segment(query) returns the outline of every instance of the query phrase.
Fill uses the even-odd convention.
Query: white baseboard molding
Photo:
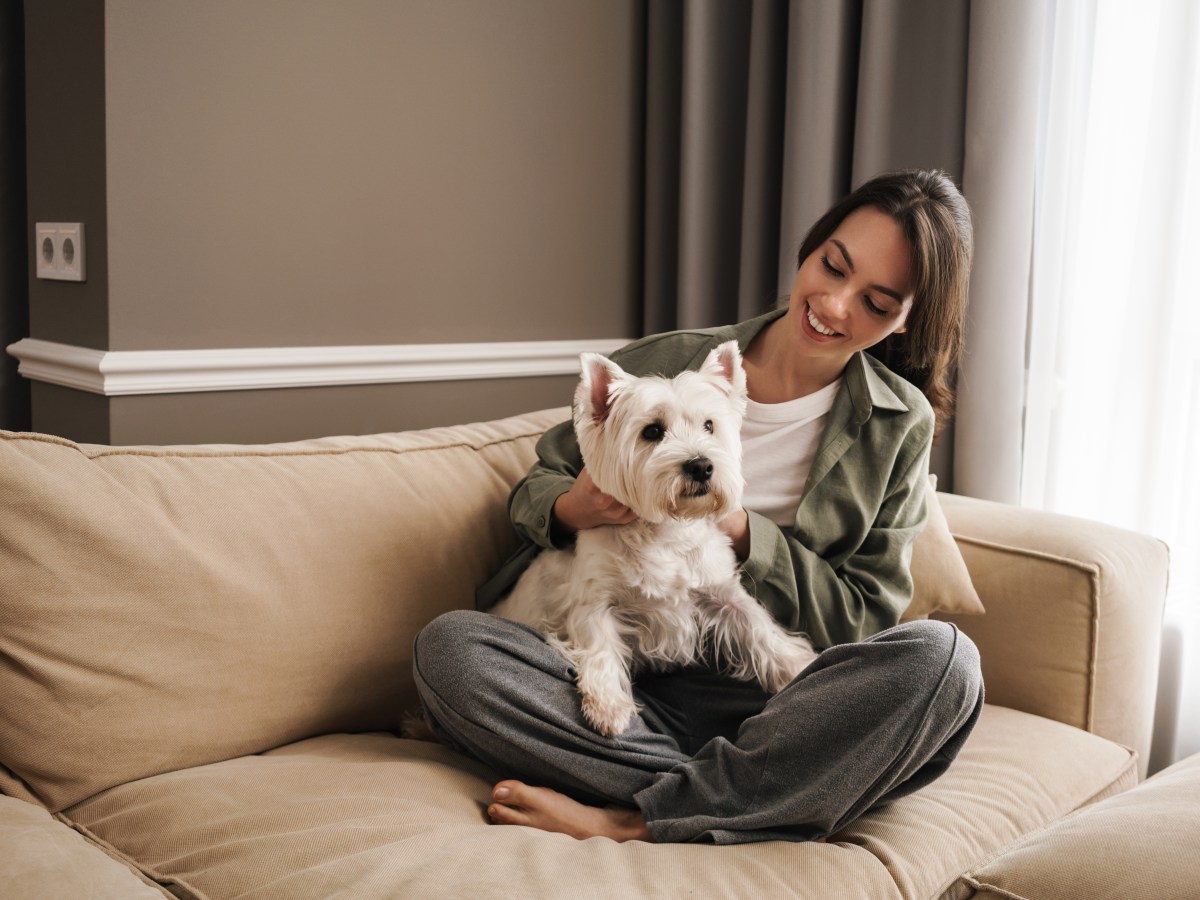
[[[26,378],[107,396],[270,389],[280,388],[528,377],[578,374],[580,352],[608,353],[627,343],[629,339],[438,344],[264,348],[158,351],[106,351],[28,338],[8,346],[8,353],[20,360],[19,373]]]

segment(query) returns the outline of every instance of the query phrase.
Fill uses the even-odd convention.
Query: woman
[[[874,806],[914,791],[946,770],[974,725],[983,702],[977,650],[953,625],[922,621],[896,625],[913,592],[908,567],[911,542],[924,524],[928,455],[936,427],[948,419],[952,398],[949,380],[960,350],[972,245],[969,211],[960,193],[943,173],[910,171],[874,178],[839,203],[815,224],[800,248],[798,269],[786,307],[733,327],[657,335],[631,344],[612,356],[628,373],[668,375],[697,366],[717,343],[736,338],[743,352],[751,403],[743,430],[746,506],[721,522],[741,562],[744,585],[782,624],[807,634],[822,655],[776,696],[703,665],[639,678],[634,693],[642,711],[625,733],[604,739],[583,720],[572,669],[538,634],[517,624],[475,611],[450,612],[431,623],[417,638],[414,668],[427,719],[442,740],[514,777],[496,784],[488,814],[494,822],[621,840],[732,842],[823,839]],[[580,529],[631,522],[632,512],[597,490],[584,469],[569,421],[548,431],[538,445],[538,462],[510,496],[510,513],[524,546],[478,594],[482,610],[503,596],[541,548],[567,546]],[[864,352],[870,349],[889,360],[909,381]]]

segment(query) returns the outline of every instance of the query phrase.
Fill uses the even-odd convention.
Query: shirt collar
[[[856,412],[856,417],[861,423],[869,417],[872,408],[900,411],[908,411],[909,407],[891,388],[877,372],[871,360],[864,351],[858,351],[853,355],[844,372],[845,382]]]

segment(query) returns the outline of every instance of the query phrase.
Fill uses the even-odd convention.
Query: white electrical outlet
[[[85,281],[85,251],[83,223],[36,223],[35,231],[36,278],[50,280]]]

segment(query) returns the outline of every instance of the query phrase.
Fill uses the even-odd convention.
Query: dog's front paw
[[[764,659],[756,661],[757,677],[764,689],[771,693],[776,693],[785,687],[818,656],[808,639],[801,635],[787,634],[776,641]]]
[[[605,701],[592,694],[583,694],[582,699],[582,709],[585,719],[601,735],[610,737],[624,732],[637,714],[637,706],[630,700],[613,699]]]

